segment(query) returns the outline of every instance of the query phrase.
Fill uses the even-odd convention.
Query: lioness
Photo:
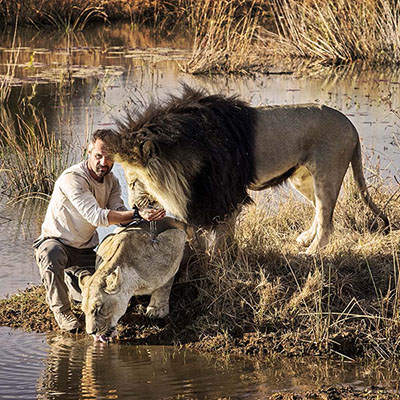
[[[309,229],[301,234],[297,240],[302,246],[308,246],[306,253],[311,254],[327,244],[333,230],[332,216],[342,182],[347,169],[351,163],[355,181],[365,204],[388,225],[388,218],[370,199],[362,170],[360,143],[356,129],[345,115],[329,107],[313,104],[286,106],[252,107],[234,97],[225,97],[221,95],[209,95],[186,86],[181,97],[171,96],[171,100],[159,105],[152,104],[143,114],[128,114],[126,120],[118,122],[118,128],[111,144],[116,161],[122,164],[131,193],[130,199],[135,199],[135,187],[140,181],[148,195],[179,219],[190,224],[207,228],[216,227],[225,233],[242,205],[251,201],[246,189],[261,190],[276,185],[287,179],[315,208],[315,217]]]
[[[108,235],[102,242],[97,250],[96,271],[85,283],[82,294],[82,309],[85,314],[87,334],[94,335],[95,340],[108,341],[114,336],[117,322],[125,314],[130,298],[135,295],[144,295],[151,294],[150,302],[147,308],[147,316],[163,318],[169,313],[169,295],[174,278],[182,259],[187,234],[182,229],[176,229],[177,224],[170,217],[156,223],[157,235],[155,239],[151,237],[149,230],[149,224],[146,220],[135,226],[128,227],[119,232]]]

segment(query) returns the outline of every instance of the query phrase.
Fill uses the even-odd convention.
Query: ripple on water
[[[307,359],[255,360],[230,358],[220,361],[211,356],[200,355],[192,351],[163,346],[136,346],[119,343],[107,345],[92,342],[92,338],[84,336],[29,334],[7,328],[0,327],[0,345],[2,349],[0,361],[0,399],[62,399],[66,400],[89,399],[116,399],[143,400],[189,398],[193,399],[206,398],[216,398],[255,399],[264,398],[273,392],[279,390],[305,390],[323,385],[348,384],[361,388],[376,384],[398,390],[399,370],[390,368],[386,365],[375,369],[354,363],[342,363],[319,359]]]
[[[46,338],[44,334],[30,334],[4,327],[0,327],[0,344],[1,348],[0,367],[0,399],[31,399],[36,398],[37,388],[37,380],[44,366],[43,361],[46,357],[48,350],[48,346],[46,342]]]

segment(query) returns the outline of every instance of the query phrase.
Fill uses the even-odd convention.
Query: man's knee
[[[61,243],[53,239],[49,239],[42,243],[40,247],[35,251],[36,260],[39,267],[42,272],[50,271],[56,274],[63,272],[68,262],[68,256]]]

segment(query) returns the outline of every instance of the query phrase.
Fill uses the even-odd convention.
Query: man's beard
[[[97,166],[95,172],[98,177],[102,177],[101,178],[105,176],[111,171],[111,167],[103,167]]]

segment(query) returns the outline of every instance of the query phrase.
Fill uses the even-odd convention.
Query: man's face
[[[106,151],[104,142],[98,138],[93,145],[93,146],[88,152],[89,155],[88,164],[90,171],[96,176],[92,176],[97,180],[101,181],[104,176],[108,174],[111,170],[113,166],[113,161],[108,152]]]

